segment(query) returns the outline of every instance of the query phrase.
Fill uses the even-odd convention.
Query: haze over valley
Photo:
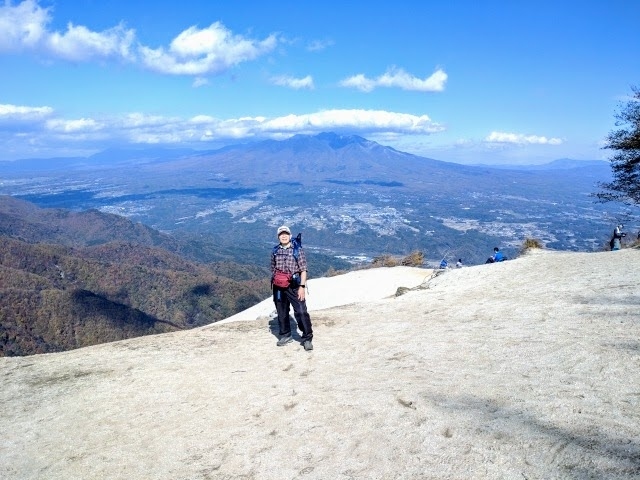
[[[601,249],[622,212],[621,208],[597,203],[590,195],[597,191],[597,183],[610,179],[610,164],[600,161],[559,161],[543,166],[514,168],[459,165],[411,155],[360,137],[326,133],[314,136],[298,135],[287,140],[255,142],[206,152],[159,149],[151,150],[107,151],[93,157],[6,162],[0,163],[0,192],[35,203],[40,206],[84,210],[93,208],[120,215],[170,234],[220,235],[219,242],[252,244],[258,251],[273,243],[275,227],[286,222],[296,231],[303,231],[306,248],[336,256],[369,258],[382,254],[402,255],[418,249],[433,263],[443,257],[462,257],[469,263],[481,263],[495,244],[513,256],[525,238],[536,238],[552,249],[590,251]]]

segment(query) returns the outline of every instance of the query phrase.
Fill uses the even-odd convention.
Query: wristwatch
[[[304,288],[305,286],[306,285],[303,284],[299,285],[299,286]]]

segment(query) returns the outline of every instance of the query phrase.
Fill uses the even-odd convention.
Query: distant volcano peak
[[[324,132],[315,136],[314,138],[327,143],[334,149],[339,149],[351,144],[368,145],[375,143],[368,140],[362,137],[355,135],[342,135],[332,132]]]

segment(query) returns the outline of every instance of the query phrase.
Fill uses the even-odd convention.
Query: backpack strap
[[[292,240],[293,252],[294,257],[297,262],[299,254],[299,249],[300,251],[302,241],[301,240],[301,233],[298,233],[298,234],[295,239]]]

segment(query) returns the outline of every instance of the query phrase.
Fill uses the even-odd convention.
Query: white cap
[[[288,226],[283,225],[278,228],[277,233],[278,237],[282,232],[285,232],[291,235],[291,232]]]

